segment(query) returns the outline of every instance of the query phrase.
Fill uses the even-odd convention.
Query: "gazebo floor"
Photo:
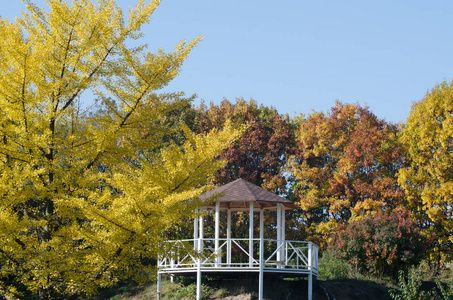
[[[229,268],[221,267],[223,268],[201,268],[201,273],[206,274],[206,273],[213,274],[238,273],[259,273],[261,269],[257,268],[246,268],[242,267],[234,268],[235,267]],[[282,268],[263,268],[263,274],[276,274],[291,277],[304,277],[309,275],[311,271],[307,270]],[[159,274],[180,275],[185,275],[189,276],[197,274],[197,268],[175,268],[173,269],[169,269],[159,270]],[[318,275],[314,272],[311,274],[316,277]]]

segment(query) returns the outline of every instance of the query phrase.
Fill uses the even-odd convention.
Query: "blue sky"
[[[257,0],[164,0],[153,16],[151,23],[142,29],[145,35],[143,41],[149,44],[151,49],[163,48],[170,51],[181,39],[189,40],[199,35],[204,35],[204,41],[195,48],[184,65],[181,74],[165,89],[169,91],[183,91],[187,94],[197,93],[196,105],[201,98],[206,102],[219,103],[224,97],[232,101],[238,98],[253,99],[263,105],[276,107],[280,113],[299,114],[309,114],[312,110],[327,111],[334,105],[335,100],[366,105],[380,118],[393,122],[404,122],[409,114],[411,103],[422,99],[426,92],[439,82],[453,80],[453,37],[453,1],[400,0],[350,1],[328,0],[323,1],[283,0],[279,1]],[[8,0],[1,4],[0,15],[12,19],[25,7],[20,0]],[[126,9],[134,4],[134,0],[119,0],[120,7]],[[45,0],[36,0],[35,3],[42,6]]]

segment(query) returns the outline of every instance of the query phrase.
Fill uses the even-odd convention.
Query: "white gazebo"
[[[297,208],[291,201],[287,200],[242,179],[239,179],[206,193],[201,198],[206,199],[218,194],[218,199],[214,203],[199,208],[199,210],[214,210],[214,237],[206,238],[204,231],[204,217],[202,216],[194,220],[194,239],[168,241],[168,257],[161,257],[158,261],[158,277],[157,298],[159,299],[161,290],[160,283],[162,274],[179,275],[196,275],[197,281],[197,299],[201,299],[201,273],[218,273],[251,272],[259,274],[259,300],[263,299],[263,275],[272,273],[287,276],[308,277],[308,299],[312,300],[312,278],[318,274],[318,247],[311,242],[285,240],[285,210]],[[239,211],[248,213],[249,226],[248,231],[248,236],[240,238],[232,236],[232,214]],[[272,239],[264,239],[264,214],[276,210],[276,224],[272,224],[276,230],[276,237]],[[259,213],[259,237],[254,236],[254,213]],[[226,227],[221,237],[221,213],[226,213]]]

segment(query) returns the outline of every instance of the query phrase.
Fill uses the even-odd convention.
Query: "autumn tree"
[[[295,143],[292,124],[288,116],[281,116],[276,109],[257,104],[253,99],[248,102],[243,99],[237,99],[235,104],[225,99],[218,105],[210,104],[208,108],[202,104],[197,110],[198,114],[194,124],[197,130],[204,132],[220,126],[227,119],[231,119],[232,123],[237,126],[247,124],[247,129],[240,139],[233,145],[221,153],[221,157],[227,161],[227,165],[215,176],[215,183],[225,184],[239,178],[243,179],[268,189],[275,193],[282,195],[287,194],[287,179],[284,174],[283,169],[289,156],[294,149]]]
[[[420,233],[420,229],[415,221],[411,218],[411,214],[403,209],[388,213],[380,211],[373,216],[368,215],[359,220],[351,221],[345,229],[335,234],[333,239],[329,245],[328,251],[335,256],[347,261],[362,272],[368,274],[372,274],[381,278],[385,276],[396,279],[399,270],[408,270],[412,266],[419,264],[425,256],[429,243],[428,238]]]
[[[388,211],[400,206],[403,194],[396,181],[395,175],[403,161],[401,149],[397,141],[397,127],[377,118],[369,109],[356,105],[337,102],[329,114],[317,112],[313,113],[306,118],[299,117],[299,128],[296,134],[298,145],[298,154],[293,157],[288,165],[288,170],[294,177],[295,182],[294,193],[305,213],[305,217],[313,235],[320,234],[316,241],[322,245],[326,243],[323,234],[331,234],[351,220],[359,219],[368,214],[384,210]]]
[[[140,38],[140,27],[147,22],[159,3],[141,1],[130,11],[126,23],[122,11],[113,0],[99,1],[95,4],[87,0],[60,1],[49,0],[47,9],[40,8],[25,0],[27,11],[13,22],[0,18],[0,173],[0,295],[23,299],[35,295],[42,299],[74,297],[94,293],[98,287],[110,286],[120,278],[145,279],[149,274],[150,260],[159,254],[163,230],[191,212],[209,176],[225,164],[217,158],[220,152],[238,137],[239,132],[227,125],[220,131],[214,130],[197,135],[182,127],[184,140],[181,144],[170,142],[162,148],[159,121],[166,112],[187,103],[176,94],[159,94],[155,93],[177,75],[183,62],[201,38],[178,44],[173,52],[165,53],[162,49],[155,53],[145,51],[145,45],[129,48],[127,40]],[[84,112],[80,100],[96,94],[98,110]],[[144,123],[154,124],[156,134],[145,134],[142,130]]]
[[[193,124],[193,131],[204,132],[222,125],[229,118],[234,126],[241,126],[246,124],[247,128],[239,140],[221,153],[220,157],[227,161],[227,165],[214,175],[214,184],[222,185],[241,178],[264,188],[283,197],[291,197],[291,178],[284,170],[288,157],[294,153],[296,143],[294,133],[295,125],[288,116],[279,114],[275,108],[257,104],[254,100],[247,101],[243,99],[238,99],[234,102],[225,99],[217,105],[211,103],[207,106],[203,103],[193,111],[185,110],[180,116],[184,118],[189,117],[188,123]],[[299,212],[295,210],[291,210],[286,213],[286,220],[287,228],[286,235],[288,239],[303,240],[306,236]],[[233,216],[235,229],[246,234],[248,226],[248,215],[242,216]],[[275,227],[271,224],[276,224],[276,214],[266,214],[266,235],[275,236]],[[187,227],[188,236],[192,236],[191,229]],[[210,230],[208,225],[205,230]]]
[[[421,225],[428,235],[434,235],[436,239],[432,249],[433,259],[440,260],[453,258],[453,87],[452,83],[443,82],[435,87],[420,101],[413,104],[410,114],[400,136],[400,140],[407,152],[408,165],[399,172],[398,179],[407,194],[408,206],[416,215]]]

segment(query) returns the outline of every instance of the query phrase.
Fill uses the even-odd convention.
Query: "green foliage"
[[[440,296],[442,300],[453,300],[453,286],[451,283],[449,286],[445,287],[445,285],[440,282],[437,282],[437,286],[440,292]]]
[[[439,281],[437,281],[436,284],[440,294],[439,294],[438,298],[442,299],[443,300],[453,300],[453,284],[449,285],[451,286],[444,287],[446,286]]]
[[[174,291],[170,292],[165,295],[166,298],[171,299],[178,300],[183,298],[196,299],[197,287],[196,283],[192,283],[188,285],[184,285]],[[214,293],[215,291],[214,289],[202,283],[201,288],[201,293],[202,295],[201,299],[210,299],[210,295]]]
[[[337,233],[329,246],[329,250],[337,257],[347,260],[352,264],[358,267],[361,272],[366,272],[378,277],[387,276],[392,277],[396,275],[398,270],[408,268],[419,263],[423,257],[427,246],[427,239],[421,234],[415,223],[410,219],[410,215],[405,211],[396,211],[389,214],[379,213],[374,216],[367,216],[360,220],[350,222],[344,230]]]
[[[453,299],[453,285],[447,286],[440,281],[436,279],[436,284],[437,290],[435,287],[429,291],[423,290],[422,285],[422,275],[424,279],[424,274],[415,268],[411,268],[408,272],[406,277],[405,273],[401,269],[398,273],[399,275],[398,278],[399,280],[398,285],[399,291],[391,290],[389,292],[391,296],[394,300],[451,300]]]
[[[430,300],[434,298],[434,292],[430,292],[422,291],[421,288],[422,282],[419,273],[418,274],[414,268],[409,270],[407,278],[406,277],[404,271],[400,270],[398,273],[399,283],[398,281],[399,291],[391,290],[389,291],[392,299],[397,300]]]
[[[327,251],[324,251],[321,258],[319,259],[318,266],[319,273],[317,274],[321,277],[326,277],[329,279],[336,279],[351,278],[350,265],[348,262],[333,255]]]

